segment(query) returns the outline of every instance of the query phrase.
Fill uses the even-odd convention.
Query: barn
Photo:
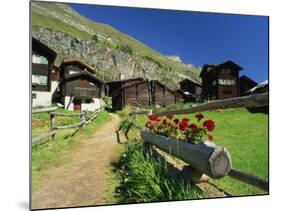
[[[240,96],[239,81],[239,71],[242,70],[242,67],[230,60],[227,61],[221,64],[215,65],[205,64],[202,69],[200,76],[202,79],[202,97],[205,99],[215,100],[220,99],[224,99],[236,97]]]
[[[201,83],[190,78],[187,78],[179,82],[180,86],[180,90],[181,90],[193,99],[200,99],[201,97],[202,90],[202,86]]]
[[[106,95],[111,96],[112,96],[112,93],[121,88],[138,82],[142,82],[145,80],[141,77],[135,77],[137,78],[133,78],[127,79],[119,80],[108,82],[105,84],[107,85],[106,88]]]
[[[32,107],[41,106],[50,106],[52,103],[52,98],[53,94],[57,88],[58,84],[58,80],[53,76],[53,72],[57,68],[53,65],[57,55],[56,52],[51,49],[50,48],[33,37],[32,38],[32,53],[31,57],[32,63],[31,68],[32,66]]]
[[[112,92],[111,91],[112,103],[112,108],[114,111],[117,110],[121,110],[127,105],[139,106],[142,105],[150,105],[151,98],[149,90],[149,82],[145,80],[139,81],[133,81],[135,82],[130,81],[127,85],[123,86],[116,90]]]
[[[92,111],[99,108],[104,104],[101,98],[104,94],[104,82],[96,77],[96,69],[85,62],[78,58],[65,58],[60,66],[60,80],[61,78],[59,96],[60,94],[60,102],[64,105],[65,109],[72,110],[88,110]]]
[[[240,94],[242,96],[247,95],[247,91],[248,91],[254,87],[258,85],[257,82],[254,81],[248,77],[244,75],[239,78]]]
[[[184,102],[184,97],[180,94],[168,88],[156,80],[149,81],[145,80],[138,80],[134,79],[130,80],[128,84],[112,92],[111,91],[112,103],[112,110],[121,110],[127,105],[139,106],[146,105],[155,105],[164,106],[170,104],[174,104],[177,102]]]
[[[151,100],[153,105],[165,106],[179,102],[184,102],[184,96],[177,92],[172,90],[161,83],[157,80],[152,80],[151,82],[150,80],[151,94]]]

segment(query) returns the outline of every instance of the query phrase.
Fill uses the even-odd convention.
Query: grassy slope
[[[65,139],[66,136],[74,132],[76,129],[70,129],[61,131],[55,135],[55,142],[47,142],[40,144],[32,146],[32,191],[36,191],[41,185],[42,180],[47,176],[51,174],[53,169],[57,167],[70,161],[71,155],[70,151],[80,146],[77,140],[90,135],[108,121],[109,121],[110,117],[107,112],[101,112],[99,116],[93,121],[88,125],[80,129],[78,133],[76,133],[73,137]],[[41,118],[44,119],[44,115],[41,115]]]
[[[214,140],[217,145],[225,146],[229,151],[231,155],[234,168],[256,175],[263,178],[268,178],[268,115],[260,113],[251,113],[242,108],[240,109],[234,109],[206,112],[202,112],[207,119],[213,119],[216,123],[216,129],[214,133]],[[226,191],[234,195],[243,195],[260,194],[265,193],[258,189],[227,177],[219,180],[212,180],[212,182],[223,188]],[[146,120],[145,115],[138,118],[138,124],[143,125]],[[193,115],[184,115],[194,120]],[[183,118],[181,114],[180,118]]]
[[[114,47],[118,44],[126,44],[130,46],[133,50],[135,52],[141,56],[149,56],[160,62],[164,67],[169,68],[177,72],[184,74],[186,69],[184,65],[180,63],[176,63],[171,61],[161,54],[140,42],[129,36],[119,31],[108,25],[94,22],[79,14],[72,9],[66,5],[63,7],[67,10],[63,10],[61,5],[57,4],[52,4],[38,3],[32,3],[35,4],[42,4],[49,9],[58,13],[67,13],[71,16],[72,20],[83,25],[88,27],[101,34],[105,36],[114,38]],[[78,37],[85,40],[90,39],[92,35],[86,32],[76,28],[56,18],[36,13],[36,8],[32,7],[32,26],[39,26],[48,28],[60,31],[65,32],[74,37]],[[191,70],[194,71],[196,76],[199,74],[199,70],[196,67]]]

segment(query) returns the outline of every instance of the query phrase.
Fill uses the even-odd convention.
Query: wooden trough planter
[[[208,141],[202,142],[199,144],[193,144],[177,140],[170,137],[167,137],[150,132],[146,127],[141,130],[141,137],[143,138],[144,142],[149,143],[174,156],[184,161],[192,167],[197,170],[207,175],[212,178],[217,179],[221,178],[227,175],[231,169],[232,165],[231,158],[229,153],[226,148],[218,146],[213,143]]]

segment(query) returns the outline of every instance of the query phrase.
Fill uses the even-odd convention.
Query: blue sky
[[[239,75],[246,75],[260,83],[268,78],[268,18],[261,16],[252,16],[191,12],[164,10],[156,10],[137,8],[115,7],[75,4],[69,5],[82,15],[94,21],[111,25],[118,30],[127,34],[165,55],[176,55],[180,56],[183,62],[202,67],[205,63],[212,64],[218,64],[230,59],[237,63],[244,68]]]

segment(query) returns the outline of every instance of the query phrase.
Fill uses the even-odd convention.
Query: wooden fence
[[[54,111],[49,109],[41,110],[40,113],[46,112],[50,113],[50,132],[41,136],[33,138],[32,139],[32,144],[36,144],[41,143],[51,138],[53,139],[56,133],[60,130],[74,128],[79,127],[79,128],[90,123],[92,120],[96,118],[103,109],[103,108],[96,110],[91,116],[87,116],[85,112],[76,113],[70,114],[55,112]],[[66,125],[61,126],[55,125],[55,116],[65,116],[69,117],[74,116],[80,116],[81,121],[77,123]],[[38,113],[40,112],[35,112]]]
[[[44,108],[34,109],[32,110],[32,114],[43,113],[51,112],[56,110],[58,108],[56,107],[47,107],[49,108]]]
[[[185,109],[174,110],[157,113],[160,115],[173,114],[186,114],[190,113],[206,111],[218,109],[232,108],[243,107],[249,108],[260,107],[269,105],[269,97],[268,93],[264,93],[258,94],[242,97],[232,98],[231,99],[219,100],[209,103],[205,103],[200,105]],[[269,185],[268,180],[263,179],[253,175],[232,168],[227,172],[227,176],[240,181],[264,190],[268,192],[269,190]],[[136,116],[140,114],[152,114],[152,110],[150,109],[147,110],[144,109],[140,110],[135,110],[129,115],[131,120],[128,129],[125,133],[127,137],[128,130],[133,126],[138,127],[136,128],[142,129],[143,128],[136,124]],[[166,145],[162,143],[155,143],[158,141],[154,138],[151,140],[144,140],[147,142],[157,147],[161,150],[168,151],[162,146]],[[182,153],[180,158],[188,158],[184,161],[191,159],[186,155]],[[201,166],[194,166],[198,169],[205,169]],[[143,137],[146,138],[146,136],[142,134]],[[143,132],[141,129],[141,133]]]

